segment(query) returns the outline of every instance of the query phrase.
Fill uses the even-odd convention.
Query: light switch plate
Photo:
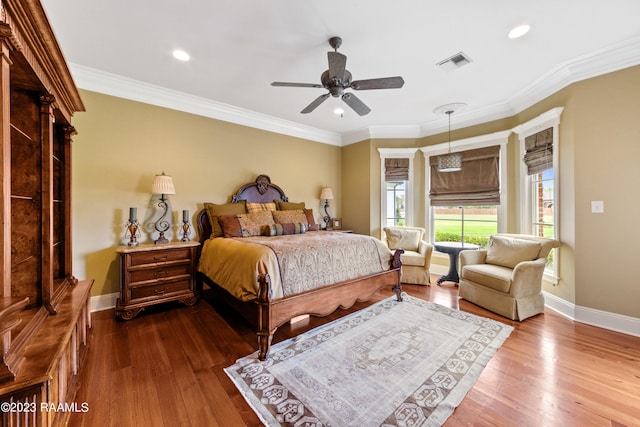
[[[594,213],[604,213],[604,201],[591,201],[591,212]]]

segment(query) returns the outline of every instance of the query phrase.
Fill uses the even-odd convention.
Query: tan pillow
[[[210,203],[204,203],[204,206],[207,212],[212,229],[212,233],[211,237],[223,237],[223,232],[217,218],[219,216],[232,216],[246,213],[246,201],[242,200],[235,203],[230,203],[221,205]]]
[[[306,215],[302,209],[294,210],[273,211],[273,220],[277,223],[281,224],[290,223],[300,223],[307,224],[308,222]]]
[[[517,264],[523,261],[531,261],[537,258],[541,248],[541,243],[499,236],[491,236],[487,250],[486,263],[510,268],[514,268]]]
[[[242,229],[242,237],[258,236],[261,235],[261,230],[263,226],[269,226],[274,224],[274,222],[271,211],[261,211],[259,212],[236,215],[239,221]]]
[[[278,210],[301,210],[305,208],[305,203],[303,202],[298,203],[290,202],[286,202],[275,200],[274,201]]]
[[[246,209],[247,213],[253,213],[263,211],[275,211],[276,209],[276,204],[273,202],[264,203],[260,203],[246,202]]]
[[[394,250],[400,248],[411,251],[417,251],[419,246],[422,231],[417,229],[406,229],[398,227],[399,228],[384,228],[389,249]]]

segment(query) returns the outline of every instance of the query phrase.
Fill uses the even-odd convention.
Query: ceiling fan
[[[372,110],[351,92],[345,92],[346,89],[361,90],[402,88],[404,82],[403,78],[399,76],[352,81],[352,75],[346,68],[346,56],[336,51],[342,45],[342,39],[339,37],[333,37],[329,39],[329,44],[335,50],[332,52],[328,52],[328,63],[329,69],[323,72],[320,79],[322,84],[281,82],[272,82],[271,86],[298,87],[323,88],[328,89],[329,93],[322,94],[301,111],[302,115],[312,112],[330,96],[339,97],[359,115],[362,116],[367,114]]]

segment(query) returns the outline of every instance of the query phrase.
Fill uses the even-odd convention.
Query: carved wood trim
[[[20,52],[48,92],[55,95],[57,101],[56,105],[68,123],[71,121],[71,117],[75,111],[85,111],[85,108],[62,53],[45,13],[38,0],[2,0],[4,7],[5,23],[13,30],[11,39],[15,49]]]

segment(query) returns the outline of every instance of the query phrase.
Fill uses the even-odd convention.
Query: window
[[[560,120],[563,108],[559,107],[551,110],[534,119],[515,128],[514,131],[519,135],[522,163],[520,168],[521,196],[524,207],[521,212],[521,232],[542,237],[559,239],[558,217],[559,213],[558,194],[558,136]],[[546,278],[556,283],[559,277],[559,251],[555,248],[549,255],[545,271]]]
[[[435,235],[435,242],[448,241],[473,243],[478,245],[482,248],[486,248],[489,236],[498,232],[498,211],[497,206],[486,205],[488,206],[433,206],[433,212]]]
[[[551,238],[555,238],[555,225],[554,217],[555,183],[553,167],[542,172],[531,175],[529,175],[531,200],[529,205],[532,209],[531,215],[532,221],[532,234],[538,236]]]
[[[425,157],[425,187],[429,196],[426,200],[426,210],[429,237],[431,242],[444,241],[464,241],[486,247],[489,236],[498,232],[504,232],[504,226],[500,220],[504,215],[504,206],[506,206],[506,193],[502,187],[506,180],[506,147],[511,130],[451,142],[452,150],[463,154],[463,172],[465,167],[465,159],[474,160],[480,157],[487,159],[492,156],[493,161],[476,165],[479,169],[473,171],[472,175],[486,177],[491,174],[493,183],[489,186],[471,196],[463,195],[462,200],[447,202],[454,195],[446,194],[451,185],[445,181],[450,177],[432,175],[432,164],[438,154],[445,154],[448,150],[448,144],[440,144],[421,148]],[[434,188],[437,195],[432,195]]]
[[[381,228],[389,226],[396,226],[413,225],[412,211],[413,207],[412,186],[413,164],[416,148],[394,149],[378,148],[381,159]]]
[[[383,218],[383,226],[402,226],[406,225],[406,192],[407,180],[401,180],[399,181],[385,181],[386,191],[386,204],[385,215]]]

